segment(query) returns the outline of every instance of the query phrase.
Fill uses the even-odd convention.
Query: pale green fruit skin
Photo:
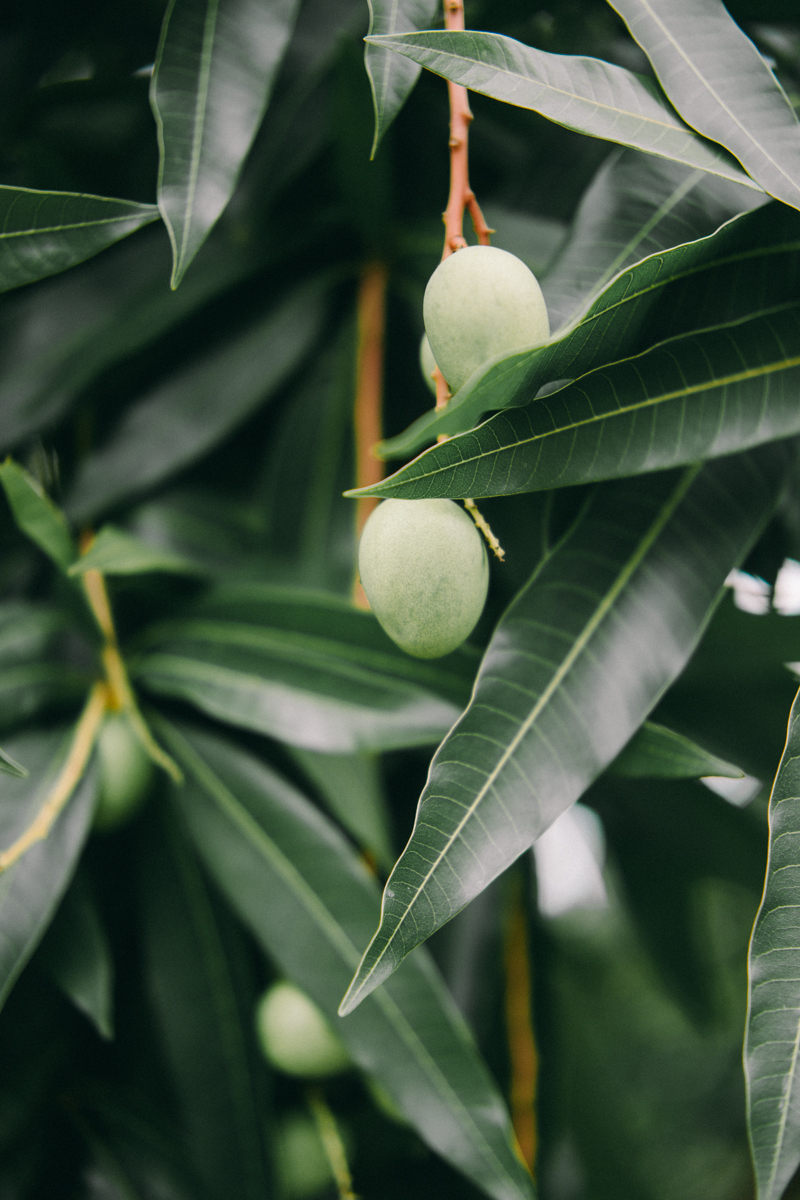
[[[420,368],[426,384],[435,397],[437,393],[436,381],[433,377],[433,373],[437,365],[435,360],[426,334],[423,334],[420,344],[419,355]]]
[[[536,278],[523,262],[511,254],[496,247],[472,246],[453,253],[440,264],[427,283],[423,307],[425,330],[434,356],[452,391],[456,392],[481,365],[496,355],[539,344],[549,338],[549,323],[545,301]]]
[[[306,994],[288,981],[274,983],[262,996],[257,1005],[255,1021],[258,1038],[265,1057],[277,1068],[287,1074],[303,1078],[318,1078],[336,1074],[351,1067],[351,1062],[346,1048],[330,1027],[324,1015]]]
[[[122,825],[138,810],[149,788],[153,770],[153,765],[123,713],[109,713],[104,720],[97,742],[100,780],[98,803],[94,819],[94,829],[106,831]]]
[[[362,585],[375,615],[386,632],[404,651],[421,658],[436,658],[451,652],[469,635],[483,611],[490,575],[483,539],[465,510],[449,499],[415,500],[387,499],[376,508],[365,525],[359,548],[359,569]]]
[[[277,1128],[275,1139],[275,1153],[277,1173],[281,1184],[281,1195],[289,1200],[305,1200],[319,1194],[326,1185],[332,1182],[331,1168],[316,1126],[310,1117],[302,1113],[293,1113],[283,1119]]]

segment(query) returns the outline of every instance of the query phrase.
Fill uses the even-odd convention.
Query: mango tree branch
[[[384,464],[373,456],[372,448],[382,437],[382,403],[386,305],[388,270],[383,262],[371,262],[364,266],[360,279],[357,302],[358,333],[354,414],[356,473],[356,487],[372,486],[382,480],[384,472]],[[377,498],[366,497],[358,500],[356,514],[356,531],[359,536],[366,521],[378,502]],[[359,607],[368,608],[369,604],[357,577],[353,591],[353,600]]]
[[[505,947],[505,997],[506,1023],[511,1071],[510,1098],[512,1121],[522,1158],[532,1175],[535,1165],[537,1142],[536,1119],[536,1092],[538,1069],[538,1058],[531,1016],[532,991],[527,922],[521,887],[516,879],[506,930]]]

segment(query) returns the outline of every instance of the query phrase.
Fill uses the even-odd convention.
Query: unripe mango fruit
[[[105,831],[120,826],[136,812],[148,791],[152,777],[153,765],[124,713],[118,712],[106,715],[98,737],[97,747],[99,763],[99,797],[94,819],[94,829]]]
[[[476,625],[486,601],[489,576],[484,540],[465,510],[448,499],[415,500],[385,499],[373,512],[365,525],[359,547],[359,569],[362,585],[378,621],[393,640],[408,653],[423,659],[446,655],[460,645]]]
[[[304,992],[288,981],[282,981],[274,984],[263,994],[256,1008],[256,1030],[261,1048],[267,1060],[284,1073],[303,1078],[319,1078],[335,1074],[347,1069],[352,1065],[347,1049],[331,1028],[322,1012]]]
[[[453,392],[457,391],[482,364],[496,355],[539,344],[549,338],[549,322],[544,298],[535,276],[519,258],[496,247],[472,246],[457,251],[442,261],[429,280],[424,297],[423,312],[425,329],[434,358]]]

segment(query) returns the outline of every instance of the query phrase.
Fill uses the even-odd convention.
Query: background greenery
[[[287,975],[314,997],[347,1044],[354,1068],[324,1084],[360,1195],[561,1200],[773,1200],[798,1188],[800,974],[794,916],[800,853],[795,717],[768,815],[796,685],[800,632],[786,595],[786,559],[800,559],[800,124],[800,21],[790,0],[662,0],[656,20],[645,0],[468,1],[465,34],[445,33],[435,4],[374,2],[369,52],[380,140],[362,49],[371,16],[362,0],[187,0],[60,4],[40,0],[0,20],[0,432],[4,505],[0,533],[0,1196],[5,1200],[216,1200],[337,1195],[312,1118],[307,1084],[270,1069],[258,1053],[252,1014],[266,984]],[[375,495],[478,497],[508,556],[493,565],[488,607],[468,645],[433,663],[409,659],[351,599],[355,553],[353,397],[358,363],[358,282],[376,260],[388,267],[383,452],[397,472]],[[471,180],[500,246],[518,254],[542,279],[554,334],[546,346],[488,364],[436,418],[417,361],[424,284],[440,258],[448,175],[448,95],[440,74],[472,87]],[[124,824],[101,830],[102,704],[121,704],[140,747],[128,770],[144,801]],[[14,859],[5,856],[68,775],[72,783],[47,835]],[[559,906],[551,889],[581,861],[584,887]],[[513,1147],[512,1119],[523,1146],[535,1122],[535,1184]],[[760,615],[735,606],[727,578],[757,597]],[[133,690],[97,687],[124,660]],[[115,629],[96,619],[105,577]]]

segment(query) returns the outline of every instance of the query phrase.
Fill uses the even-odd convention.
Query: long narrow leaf
[[[139,858],[142,929],[146,982],[180,1108],[181,1127],[188,1158],[212,1200],[262,1200],[269,1190],[265,1158],[263,1098],[259,1096],[252,1018],[256,995],[241,994],[236,971],[237,930],[217,912],[182,830],[163,817],[149,824],[149,837],[141,839]]]
[[[576,376],[668,336],[732,320],[796,297],[800,263],[800,221],[792,209],[772,204],[733,219],[713,234],[651,255],[614,277],[586,312],[559,334],[540,347],[491,360],[470,378],[441,412],[426,414],[404,434],[380,445],[385,457],[405,457],[443,434],[451,436],[474,427],[488,411],[522,405],[534,399],[543,383]]]
[[[159,731],[186,768],[187,785],[174,796],[211,874],[264,948],[334,1021],[338,998],[358,959],[357,946],[378,915],[378,894],[374,882],[337,830],[314,806],[256,759],[220,739],[159,721]],[[423,953],[409,960],[393,981],[350,1019],[335,1024],[356,1062],[381,1083],[422,1138],[496,1200],[521,1200],[532,1197],[531,1181],[512,1148],[509,1117],[501,1098],[430,959]]]
[[[110,948],[101,917],[87,881],[79,871],[70,886],[38,952],[37,961],[50,975],[75,1006],[88,1017],[103,1038],[113,1038],[113,994],[114,972]]]
[[[406,58],[368,42],[365,49],[365,66],[372,90],[375,115],[375,131],[371,157],[375,154],[382,138],[412,91],[422,67]],[[382,36],[422,30],[433,24],[437,8],[436,0],[368,0],[370,12],[369,35]]]
[[[721,0],[670,0],[669,5],[646,0],[610,0],[650,59],[661,84],[678,111],[693,128],[727,148],[766,191],[795,208],[800,207],[800,125],[794,108],[758,49],[733,20]]]
[[[65,192],[44,191],[0,185],[0,293],[60,272],[81,262],[159,217],[157,206],[104,197]]]
[[[477,428],[432,448],[382,483],[368,490],[368,494],[409,498],[485,496],[513,494],[637,474],[726,455],[800,432],[800,407],[796,401],[800,377],[800,303],[794,302],[762,315],[674,339],[630,359],[597,369],[567,386],[524,407],[507,409]]]
[[[265,318],[166,379],[128,410],[110,441],[85,460],[67,499],[67,508],[78,522],[88,519],[119,500],[145,490],[199,457],[223,438],[272,394],[305,357],[318,333],[325,312],[320,288],[301,289]]]
[[[758,1200],[779,1200],[800,1162],[800,990],[800,954],[797,935],[797,901],[800,870],[800,693],[791,709],[786,745],[775,780],[770,803],[770,844],[765,889],[752,935],[749,964],[749,1001],[745,1047],[748,1125],[758,1186]]]
[[[0,1007],[44,934],[67,887],[89,829],[96,797],[94,776],[91,771],[84,779],[44,840],[34,844],[17,862],[0,875]],[[9,742],[12,753],[26,762],[30,774],[23,780],[0,775],[0,844],[4,850],[32,821],[63,764],[65,757],[64,733],[63,729],[54,732],[23,734]]]
[[[651,153],[716,174],[733,181],[758,188],[727,154],[689,129],[648,78],[599,59],[551,54],[494,33],[443,31],[370,38],[371,44],[400,52],[435,73],[484,95],[532,110],[570,129]]]
[[[337,597],[256,585],[219,591],[197,605],[193,617],[156,626],[142,639],[142,655],[132,663],[133,676],[153,692],[184,698],[216,718],[265,733],[306,749],[337,753],[434,743],[451,727],[467,699],[477,661],[464,650],[436,665],[412,659],[396,648],[371,615],[358,611]]]
[[[37,480],[27,471],[11,459],[7,459],[0,467],[0,480],[16,523],[21,530],[63,570],[67,569],[77,553],[70,529],[63,513],[47,495]]]
[[[293,27],[298,0],[272,0],[266,5],[254,0],[170,0],[165,17],[152,80],[151,99],[158,126],[160,158],[158,198],[173,246],[172,288],[177,287],[187,268],[229,200],[269,100],[273,80]]]
[[[380,924],[340,1010],[350,1012],[397,967],[407,953],[447,921],[540,836],[616,756],[687,661],[720,596],[729,569],[745,555],[780,496],[787,455],[778,447],[745,456],[596,489],[563,541],[547,555],[501,621],[486,652],[469,708],[434,756],[410,841],[387,883]]]

